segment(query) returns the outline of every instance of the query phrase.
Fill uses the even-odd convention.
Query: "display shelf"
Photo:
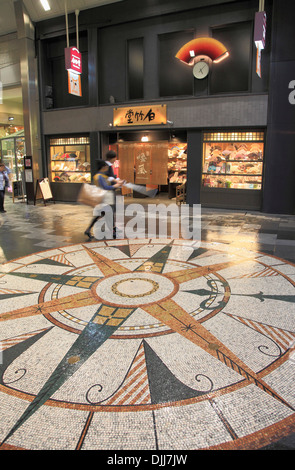
[[[58,183],[78,183],[91,182],[90,148],[86,137],[80,138],[68,138],[50,139],[50,176],[51,182]]]
[[[239,133],[240,140],[233,142],[231,141],[227,142],[222,139],[223,133],[218,134],[214,133],[214,136],[218,135],[221,140],[215,141],[210,140],[210,134],[206,135],[209,141],[203,143],[203,159],[202,186],[208,188],[244,189],[247,190],[261,190],[262,186],[263,164],[263,157],[264,145],[262,141],[263,137],[263,133]],[[249,143],[247,140],[243,141],[243,137],[250,140]],[[259,141],[254,140],[258,135]]]
[[[178,144],[170,143],[168,149],[168,178],[169,184],[175,183],[180,184],[186,181],[187,177],[187,143],[176,143]]]
[[[249,177],[249,175],[231,175],[233,174],[225,175],[221,175],[203,174],[203,178],[202,181],[203,187],[215,188],[242,189],[261,189],[262,181],[262,176],[256,175],[253,177]]]

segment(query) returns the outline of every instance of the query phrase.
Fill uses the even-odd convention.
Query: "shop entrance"
[[[187,175],[187,146],[186,142],[181,142],[177,138],[155,141],[120,141],[114,144],[109,147],[117,153],[118,159],[114,165],[114,171],[120,178],[136,184],[145,186],[147,190],[154,189],[158,189],[159,196],[163,199],[174,199],[176,196],[176,188],[181,185],[186,185]],[[138,198],[143,196],[135,191],[129,190],[123,187],[122,194]]]

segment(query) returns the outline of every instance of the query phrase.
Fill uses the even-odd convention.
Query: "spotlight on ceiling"
[[[49,11],[51,8],[47,0],[40,0],[43,7],[45,11]]]

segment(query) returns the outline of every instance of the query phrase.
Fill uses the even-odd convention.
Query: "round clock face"
[[[38,253],[3,264],[0,273],[0,336],[1,353],[0,370],[0,398],[1,414],[0,449],[64,450],[111,449],[157,450],[168,449],[243,449],[260,447],[294,430],[295,326],[295,267],[283,260],[259,253],[212,243],[201,243],[191,240],[136,240],[101,241],[70,246]]]
[[[209,67],[207,63],[203,61],[200,61],[195,64],[193,68],[193,75],[198,79],[202,79],[206,77],[208,75],[209,71]]]

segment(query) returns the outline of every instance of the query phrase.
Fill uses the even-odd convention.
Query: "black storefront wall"
[[[266,148],[266,158],[263,203],[262,212],[295,214],[295,101],[294,97],[295,73],[295,50],[294,46],[295,36],[294,24],[290,19],[295,17],[295,5],[294,0],[274,1],[272,52],[269,97],[268,119]]]
[[[191,205],[196,204],[200,204],[201,181],[202,163],[202,142],[203,136],[201,130],[192,130],[194,129],[188,131],[187,136],[187,200],[187,204]]]
[[[234,92],[251,93],[265,90],[266,84],[265,80],[255,80],[250,68],[254,58],[252,30],[249,26],[253,20],[253,16],[257,7],[254,1],[241,1],[233,10],[232,5],[216,6],[203,10],[201,18],[197,9],[192,12],[185,11],[180,14],[174,13],[159,22],[159,18],[152,18],[133,23],[130,31],[130,23],[109,26],[98,30],[96,35],[89,42],[89,34],[95,26],[90,29],[83,35],[85,50],[88,46],[88,57],[92,57],[95,64],[104,66],[99,68],[99,78],[98,83],[89,81],[89,96],[97,96],[98,90],[103,82],[103,73],[106,69],[112,76],[112,80],[105,80],[113,84],[115,91],[122,81],[122,100],[126,99],[126,83],[122,77],[126,77],[126,41],[135,37],[136,41],[144,35],[145,61],[147,55],[150,60],[144,64],[144,70],[146,74],[144,82],[146,88],[148,83],[148,93],[145,89],[144,99],[164,99],[159,93],[157,78],[159,79],[158,63],[159,43],[166,45],[168,39],[174,41],[175,37],[193,29],[199,35],[201,25],[203,34],[210,34],[210,29],[216,34],[223,34],[222,40],[229,40],[232,48],[233,34],[243,37],[247,43],[247,56],[248,60],[244,60],[245,66],[239,75],[240,79],[234,81],[235,87]],[[188,168],[188,203],[200,203],[200,177],[202,170],[202,143],[201,136],[202,122],[197,124],[192,120],[188,129],[188,145],[189,149]],[[236,69],[241,65],[235,61],[240,59],[239,54],[232,54],[231,58],[222,64],[222,70],[212,70],[212,77],[202,83],[202,91],[198,89],[199,82],[194,79],[190,72],[189,76],[195,88],[194,96],[205,95],[213,97],[214,93],[228,93],[229,89],[224,89],[225,82],[224,78],[226,70],[232,66]],[[54,84],[59,86],[58,73],[66,74],[60,58],[63,41],[54,37],[49,42],[47,51],[56,64],[54,71]],[[118,64],[115,60],[117,73],[113,74],[114,58],[113,52],[118,50],[119,45],[125,49],[117,52],[122,59]],[[59,106],[65,106],[64,102],[56,96],[53,102]],[[79,120],[79,111],[73,110],[73,120]],[[108,88],[105,93],[107,101],[114,88]],[[93,129],[94,134],[101,135],[100,123],[97,129]],[[268,59],[267,51],[263,51],[263,60]],[[63,122],[58,132],[64,134]],[[215,120],[211,119],[212,126],[215,127]],[[189,130],[195,125],[198,130]],[[61,87],[66,94],[65,84]],[[195,99],[191,94],[186,98]],[[227,125],[225,116],[223,127]],[[209,82],[215,73],[214,81]],[[105,101],[98,99],[100,105]],[[122,40],[118,43],[118,34]],[[94,41],[97,35],[100,41]],[[228,76],[233,76],[229,69]],[[68,108],[73,104],[66,103]],[[150,84],[151,76],[154,81]],[[98,56],[96,48],[100,50]],[[43,75],[47,76],[43,69]],[[174,56],[172,53],[174,66]]]

